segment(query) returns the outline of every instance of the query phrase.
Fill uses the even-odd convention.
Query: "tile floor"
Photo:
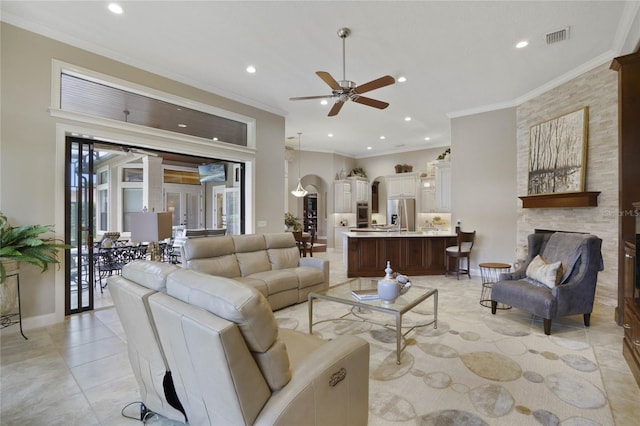
[[[104,307],[92,312],[71,316],[62,323],[53,326],[25,331],[30,340],[24,340],[17,331],[17,326],[4,330],[0,339],[0,425],[17,425],[132,425],[140,422],[122,417],[121,411],[128,404],[138,400],[137,386],[128,359],[125,335],[114,308]],[[590,326],[586,331],[589,340],[594,346],[616,425],[623,426],[638,425],[637,405],[640,401],[640,391],[621,354],[622,329],[613,322],[613,307],[596,304]],[[331,283],[337,283],[347,277],[340,253],[329,252],[313,254],[317,257],[329,258],[331,262]],[[139,405],[132,405],[124,410],[126,415],[139,416]],[[476,285],[480,294],[480,279],[475,277],[470,281],[454,285]],[[440,285],[456,284],[456,279],[439,277]],[[104,293],[102,305],[108,305],[108,293]],[[169,423],[156,419],[152,419],[149,423]]]

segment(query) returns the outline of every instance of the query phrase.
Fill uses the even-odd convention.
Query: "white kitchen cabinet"
[[[421,179],[420,192],[420,212],[425,213],[436,212],[436,191],[435,176],[430,178],[425,178]]]
[[[363,178],[355,177],[348,178],[351,183],[352,201],[357,203],[360,202],[368,202],[369,198],[369,185],[367,180]]]
[[[348,231],[348,227],[346,226],[336,226],[334,229],[334,250],[339,252],[343,250],[343,233]]]
[[[435,199],[436,211],[441,212],[451,212],[451,166],[449,161],[443,161],[437,163],[435,167],[435,186],[436,184]]]
[[[403,173],[401,174],[391,175],[386,177],[387,186],[387,194],[389,198],[396,197],[416,197],[417,174],[413,173]]]
[[[334,213],[352,213],[352,200],[351,185],[350,181],[346,180],[339,180],[334,182]]]

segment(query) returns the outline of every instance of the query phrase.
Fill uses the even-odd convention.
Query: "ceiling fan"
[[[350,100],[354,102],[380,109],[384,109],[390,105],[385,102],[362,96],[362,94],[370,91],[390,85],[395,83],[395,79],[388,75],[384,76],[361,85],[356,85],[356,83],[346,79],[345,66],[345,39],[349,36],[351,32],[349,28],[340,28],[337,33],[342,40],[343,48],[343,79],[337,82],[328,72],[322,71],[315,72],[332,90],[332,94],[328,95],[297,97],[290,98],[290,100],[303,100],[329,98],[338,98],[329,112],[328,116],[333,116],[337,115],[346,101]]]

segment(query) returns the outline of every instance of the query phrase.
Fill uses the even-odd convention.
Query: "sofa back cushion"
[[[169,274],[180,269],[178,266],[172,264],[159,262],[154,262],[142,260],[136,260],[125,265],[122,269],[122,277],[142,286],[157,291],[165,291],[166,285],[166,279]]]
[[[222,318],[237,324],[247,344],[271,389],[276,390],[282,388],[290,379],[289,361],[286,346],[278,340],[278,326],[269,304],[262,294],[253,288],[240,282],[230,279],[201,273],[191,270],[183,269],[170,275],[167,280],[167,294],[192,305],[198,306]]]
[[[246,235],[236,235],[232,236],[234,243],[237,259],[241,274],[244,277],[252,274],[271,270],[271,266],[267,254],[264,236],[260,234],[248,234]]]
[[[285,233],[264,234],[268,257],[273,270],[294,268],[299,266],[300,253],[293,235],[290,231]]]
[[[181,256],[186,268],[191,269],[209,274],[230,278],[239,277],[241,273],[238,261],[235,254],[234,239],[230,236],[220,236],[216,237],[204,237],[186,240],[181,249],[182,251]]]

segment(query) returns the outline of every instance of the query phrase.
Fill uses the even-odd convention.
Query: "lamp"
[[[147,251],[149,255],[150,260],[155,261],[161,261],[160,248],[158,242],[172,236],[172,212],[136,212],[132,213],[131,222],[132,226],[131,239],[137,242],[148,242],[148,247]]]
[[[309,193],[302,187],[301,182],[300,172],[301,154],[301,145],[300,138],[301,134],[302,133],[298,132],[299,146],[299,151],[298,166],[299,170],[298,175],[298,181],[296,189],[291,191],[291,194],[299,198],[306,196]]]

